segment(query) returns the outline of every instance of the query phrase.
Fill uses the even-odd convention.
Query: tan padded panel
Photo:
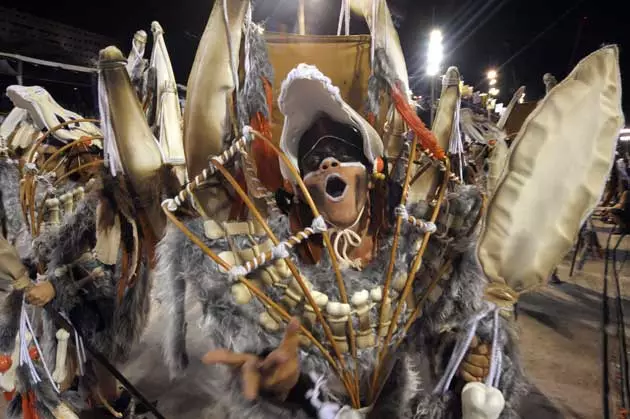
[[[613,161],[613,155],[618,133],[623,124],[623,115],[621,107],[621,87],[617,46],[607,46],[586,57],[562,83],[555,87],[526,120],[515,141],[504,172],[499,181],[495,195],[491,198],[478,248],[478,255],[485,273],[495,285],[507,285],[518,293],[531,289],[546,280],[552,270],[570,249],[584,220],[597,204]]]
[[[290,71],[301,63],[315,65],[323,74],[331,79],[333,85],[339,88],[342,98],[354,109],[363,115],[367,98],[367,92],[368,80],[371,73],[370,58],[370,35],[336,36],[323,36],[267,33],[266,36],[269,58],[274,70],[274,78],[273,91],[274,97],[272,121],[273,127],[273,139],[276,144],[280,141],[284,118],[277,105],[277,100],[282,82]]]

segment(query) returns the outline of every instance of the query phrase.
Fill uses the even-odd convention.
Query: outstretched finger
[[[473,336],[473,338],[469,346],[469,348],[473,349],[479,346],[479,338],[478,340],[477,336]]]
[[[288,325],[282,342],[279,347],[268,355],[264,360],[259,363],[259,367],[263,372],[267,371],[276,366],[288,362],[297,352],[299,345],[299,336],[300,324],[298,318],[292,318]]]
[[[299,334],[300,330],[300,322],[297,317],[293,317],[288,324],[285,333],[283,340],[280,346],[288,350],[294,351],[293,350],[297,351],[299,346],[300,338]]]
[[[478,346],[479,347],[474,348],[474,352],[477,354],[482,355],[489,355],[491,352],[491,345],[483,343]]]
[[[238,366],[242,365],[246,362],[251,359],[256,361],[256,358],[249,354],[237,353],[223,349],[207,352],[202,359],[202,362],[207,365],[220,364],[226,364],[232,366]]]
[[[257,360],[254,358],[249,358],[243,365],[241,369],[242,379],[242,389],[244,397],[248,400],[255,400],[258,396],[259,391],[260,387],[261,377],[259,371],[257,367]]]

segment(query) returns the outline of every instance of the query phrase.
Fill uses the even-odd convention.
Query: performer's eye
[[[303,170],[306,172],[310,172],[318,169],[319,165],[323,159],[324,158],[316,153],[311,153],[306,157],[302,160]]]

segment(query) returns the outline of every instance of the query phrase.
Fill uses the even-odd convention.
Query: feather
[[[437,143],[434,136],[417,115],[414,109],[412,109],[403,94],[397,86],[391,86],[391,95],[394,103],[397,110],[418,138],[418,143],[422,148],[423,150],[428,149],[437,159],[442,160],[445,158],[445,152]]]

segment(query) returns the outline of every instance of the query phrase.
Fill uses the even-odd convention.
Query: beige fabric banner
[[[370,35],[336,36],[322,36],[268,33],[266,37],[270,61],[273,67],[275,80],[273,85],[274,103],[272,119],[273,135],[274,142],[279,143],[283,124],[283,116],[276,105],[282,82],[290,71],[301,63],[314,65],[324,74],[332,80],[333,84],[339,88],[342,96],[346,102],[361,114],[365,114],[364,109],[367,102],[368,82],[371,73],[370,58]]]

